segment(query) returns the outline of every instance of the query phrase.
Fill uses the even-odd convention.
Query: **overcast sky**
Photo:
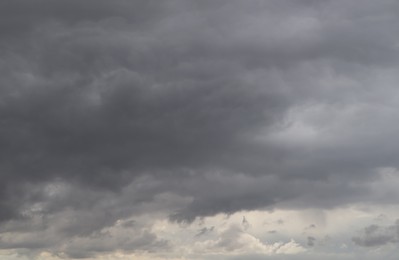
[[[317,260],[397,259],[399,252],[399,66],[399,1],[394,0],[95,0],[2,0],[0,7],[0,258],[5,260],[116,259],[162,260]]]

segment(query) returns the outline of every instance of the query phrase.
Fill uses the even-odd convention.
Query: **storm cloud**
[[[4,249],[21,248],[36,250],[44,249],[73,258],[93,257],[104,251],[165,250],[172,246],[171,241],[163,240],[146,228],[150,220],[134,221],[145,216],[166,216],[169,220],[183,225],[205,217],[220,214],[230,215],[243,210],[302,209],[312,208],[327,209],[358,203],[389,205],[398,202],[397,175],[399,148],[395,141],[399,127],[397,75],[399,41],[397,29],[399,5],[396,1],[288,1],[177,1],[82,1],[19,0],[0,2],[0,247]],[[355,244],[368,247],[379,240],[374,231],[366,229],[364,238],[354,237]],[[124,222],[137,234],[135,240],[122,242]],[[196,238],[213,232],[213,227],[198,228]],[[315,238],[309,235],[308,246],[314,246]],[[379,244],[393,240],[389,236]]]

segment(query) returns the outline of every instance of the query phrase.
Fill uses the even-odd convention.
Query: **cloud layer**
[[[160,239],[148,227],[152,222],[131,224],[137,238],[121,243],[124,237],[122,222],[141,217],[165,218],[182,224],[221,213],[232,214],[239,211],[280,208],[298,210],[312,208],[328,209],[358,203],[373,205],[392,205],[399,198],[396,190],[399,147],[394,140],[399,129],[397,75],[399,41],[397,28],[399,4],[395,1],[265,1],[116,1],[69,1],[65,2],[17,0],[0,4],[0,127],[0,242],[2,249],[25,248],[33,250],[49,250],[55,253],[69,252],[69,257],[87,257],[81,252],[152,250],[172,247],[171,242]],[[365,238],[357,237],[352,240],[360,246],[375,245],[376,232],[365,228]],[[214,229],[204,227],[197,232],[200,238]],[[318,241],[309,234],[307,244],[312,247]],[[84,249],[78,247],[90,242],[94,236],[97,242]],[[109,233],[104,233],[109,227],[116,227]],[[65,244],[72,238],[77,239],[71,244]]]

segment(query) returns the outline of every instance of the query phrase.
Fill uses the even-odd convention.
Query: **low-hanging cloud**
[[[365,227],[361,235],[362,236],[356,236],[351,239],[356,245],[364,247],[377,247],[386,245],[392,243],[399,243],[399,219],[393,225],[387,226],[382,226],[374,224],[369,226]]]
[[[372,1],[321,1],[200,1],[167,1],[160,3],[152,1],[80,1],[56,2],[43,0],[36,3],[19,0],[0,4],[1,23],[10,25],[0,27],[0,208],[0,229],[7,234],[14,232],[44,232],[43,240],[32,243],[30,236],[2,243],[4,248],[56,248],[68,251],[72,257],[80,257],[80,252],[97,250],[71,246],[68,250],[58,247],[71,237],[90,237],[123,219],[150,213],[168,215],[170,220],[184,222],[220,213],[231,214],[238,211],[277,207],[291,208],[334,207],[356,202],[391,203],[399,196],[387,181],[379,184],[387,186],[386,192],[376,190],[372,184],[386,177],[387,168],[391,177],[396,175],[398,147],[394,142],[398,128],[396,109],[397,28],[390,25],[398,21],[396,1],[382,1],[378,6]],[[152,244],[168,246],[167,241],[158,241],[155,234],[141,230],[142,238]],[[353,238],[356,244],[368,246],[369,238]],[[127,249],[115,243],[105,250]],[[124,247],[142,248],[138,240]],[[213,230],[203,228],[198,234],[202,235]],[[66,222],[58,221],[60,216],[69,216]]]

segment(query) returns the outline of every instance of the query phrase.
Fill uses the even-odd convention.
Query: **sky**
[[[74,259],[113,260],[242,260],[358,260],[396,259],[399,252],[399,145],[396,141],[399,128],[399,1],[392,0],[116,0],[6,0],[0,2],[0,258],[6,260],[51,260]]]

